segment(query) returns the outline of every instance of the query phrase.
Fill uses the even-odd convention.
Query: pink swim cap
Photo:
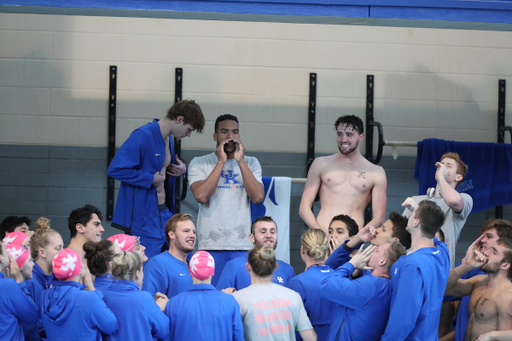
[[[192,257],[190,261],[190,275],[200,280],[204,280],[214,275],[215,268],[215,262],[213,257],[208,252],[204,251],[197,251]]]
[[[24,242],[27,237],[28,239],[28,235],[22,232],[16,231],[9,233],[3,238],[2,243],[5,247],[12,243],[19,245],[20,245]]]
[[[54,259],[52,263],[53,265],[53,275],[57,278],[63,280],[71,279],[79,274],[81,270],[81,264],[82,264],[80,256],[77,252],[71,249],[62,249]]]
[[[112,236],[106,239],[113,242],[120,247],[121,250],[124,251],[130,252],[134,250],[134,247],[136,243],[136,237],[124,234],[118,234]]]
[[[12,256],[16,261],[17,263],[19,268],[21,269],[27,260],[30,254],[29,250],[26,246],[22,246],[16,243],[11,243],[6,246],[6,250],[8,254]]]

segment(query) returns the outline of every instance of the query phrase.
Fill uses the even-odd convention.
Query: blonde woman
[[[337,304],[324,298],[320,294],[320,283],[333,272],[325,263],[329,246],[329,237],[322,229],[309,229],[302,235],[300,252],[307,269],[301,274],[289,281],[288,286],[291,289],[299,293],[303,301],[307,313],[319,340],[326,340],[328,334],[330,329],[332,317],[338,308]],[[299,341],[301,336],[296,336]]]
[[[147,291],[140,291],[144,275],[143,270],[142,261],[139,255],[134,252],[121,252],[113,257],[112,262],[112,271],[113,281],[108,289],[103,290],[104,300],[108,307],[113,313],[117,319],[119,324],[118,330],[112,334],[107,336],[104,340],[113,341],[118,341],[162,339],[166,338],[169,333],[169,320],[161,310],[165,305],[167,299],[162,307],[159,307],[152,296]]]

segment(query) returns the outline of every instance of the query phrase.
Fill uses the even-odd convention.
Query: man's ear
[[[501,266],[500,268],[503,270],[508,270],[510,268],[511,264],[507,262],[504,262]]]
[[[254,244],[255,242],[255,238],[253,234],[251,233],[249,236],[250,241]]]
[[[179,124],[183,123],[184,121],[184,117],[182,116],[178,116],[176,119],[176,123]]]
[[[414,218],[413,226],[416,228],[417,227],[420,225],[420,220],[416,218]]]
[[[83,234],[84,232],[84,226],[82,224],[78,223],[77,223],[75,227],[78,233]]]
[[[213,136],[214,141],[217,142],[217,133],[214,133]]]
[[[359,142],[362,142],[364,138],[364,133],[363,133],[361,134],[360,134],[359,138]]]
[[[169,230],[168,234],[170,241],[173,241],[175,239],[175,235],[173,231],[171,230]]]
[[[463,180],[463,176],[460,174],[456,174],[455,181],[458,182],[462,181]]]
[[[379,266],[383,267],[387,264],[388,260],[385,258],[381,258],[381,260],[379,262]]]

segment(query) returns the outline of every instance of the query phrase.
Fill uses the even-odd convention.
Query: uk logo
[[[277,276],[278,282],[280,283],[284,283],[284,281],[282,277],[281,276]]]
[[[6,246],[11,243],[16,239],[16,236],[11,236],[13,237],[5,237],[2,242],[3,245]]]
[[[241,183],[237,180],[235,179],[237,178],[239,174],[233,172],[233,170],[229,170],[225,171],[223,170],[221,173],[221,177],[223,177],[225,182],[223,183],[227,184],[231,184],[230,183],[235,184],[239,184]]]
[[[115,239],[115,243],[118,247],[119,246],[120,249],[123,249],[125,245],[126,241],[126,239],[125,239],[121,242],[120,243],[119,239]]]

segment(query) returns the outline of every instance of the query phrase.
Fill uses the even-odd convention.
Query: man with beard
[[[497,240],[501,238],[506,238],[512,240],[512,225],[509,221],[502,219],[491,219],[485,223],[481,229],[481,233],[483,236],[479,243],[479,251],[483,253],[495,245]],[[469,319],[469,309],[470,295],[461,298],[458,311],[456,318],[455,329],[453,340],[456,341],[464,341],[467,326]],[[462,279],[467,279],[479,275],[487,275],[479,267],[468,272],[461,276]],[[457,298],[450,296],[445,296],[445,301],[452,301]],[[463,263],[459,263],[457,267],[461,266]]]
[[[165,226],[166,239],[169,244],[169,248],[168,252],[164,252],[150,259],[144,267],[144,277],[142,290],[148,291],[151,295],[155,295],[157,292],[165,294],[169,299],[188,289],[192,286],[192,280],[189,271],[187,260],[188,253],[194,250],[196,238],[196,229],[190,214],[176,214],[169,219]]]
[[[192,160],[189,167],[189,181],[191,190],[199,206],[198,221],[198,248],[209,252],[215,260],[217,272],[212,279],[212,285],[216,285],[223,268],[229,260],[243,256],[252,246],[247,237],[251,222],[250,201],[256,204],[261,203],[264,199],[264,188],[261,175],[261,166],[256,158],[245,156],[245,148],[240,139],[239,125],[237,117],[228,114],[217,117],[215,124],[215,132],[212,136],[218,147],[215,152]]]
[[[235,288],[237,291],[247,287],[251,284],[251,279],[246,267],[248,260],[248,253],[243,256],[233,259],[226,264],[217,284],[217,289],[220,290],[228,288]],[[255,220],[251,227],[251,234],[248,236],[254,247],[263,246],[272,246],[276,250],[278,238],[277,226],[274,220],[268,216],[264,216]],[[277,267],[274,271],[272,277],[272,282],[286,287],[289,280],[295,276],[293,267],[281,260],[277,260]]]
[[[466,340],[488,341],[493,340],[512,340],[512,310],[510,306],[512,299],[512,284],[510,280],[512,276],[512,245],[509,239],[503,238],[498,239],[495,243],[482,253],[481,242],[486,237],[484,233],[469,248],[460,266],[451,270],[445,294],[459,297],[471,295],[468,310],[470,315],[466,332]],[[465,279],[460,278],[463,274],[479,267],[489,276],[480,275]]]
[[[321,228],[328,234],[328,227],[332,217],[343,213],[353,218],[361,229],[364,225],[364,211],[367,205],[372,201],[373,218],[367,225],[376,227],[381,225],[385,220],[387,179],[383,168],[373,164],[364,158],[359,151],[359,143],[364,139],[364,127],[361,119],[353,115],[339,117],[335,123],[338,148],[340,152],[329,156],[316,158],[310,168],[299,208],[299,213],[303,221],[311,228]],[[321,207],[317,217],[312,213],[312,204],[319,193]]]

